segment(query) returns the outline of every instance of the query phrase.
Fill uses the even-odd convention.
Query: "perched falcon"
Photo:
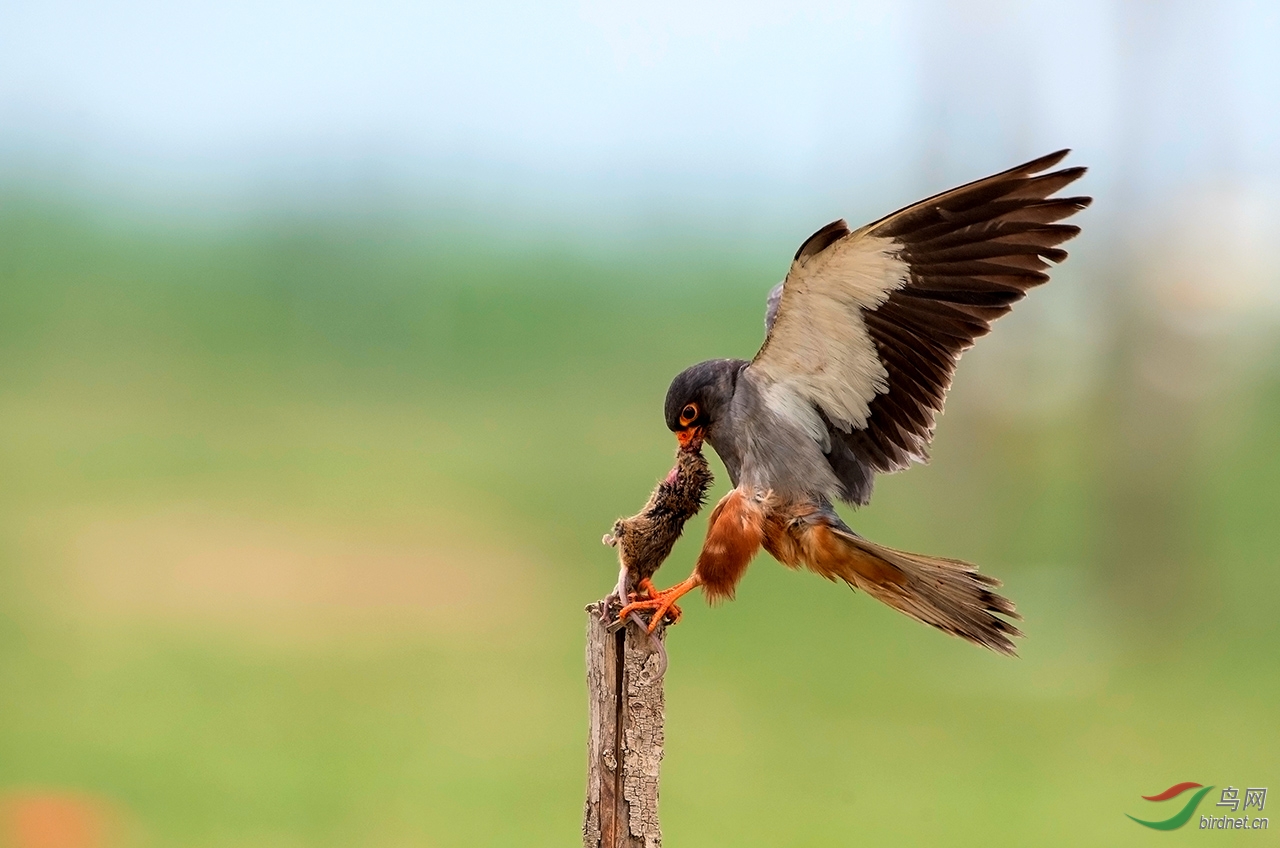
[[[753,360],[721,359],[696,364],[675,377],[666,395],[665,420],[683,447],[709,443],[723,461],[735,488],[716,505],[692,576],[669,590],[646,590],[622,611],[652,609],[654,626],[681,595],[701,585],[709,601],[733,597],[737,582],[761,546],[786,566],[804,566],[832,580],[838,578],[918,620],[1001,653],[1014,653],[1014,605],[993,591],[1000,583],[966,562],[887,549],[858,536],[838,517],[832,502],[868,503],[876,474],[896,472],[924,460],[959,357],[1031,288],[1049,280],[1046,269],[1068,255],[1058,246],[1077,235],[1080,228],[1059,222],[1089,205],[1090,197],[1052,197],[1086,172],[1081,166],[1048,172],[1069,153],[1064,150],[926,199],[852,232],[842,219],[823,227],[801,245],[783,282],[769,295],[765,342]]]

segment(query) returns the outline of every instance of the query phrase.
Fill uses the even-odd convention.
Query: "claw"
[[[641,610],[653,610],[646,632],[651,634],[665,617],[670,615],[672,624],[678,622],[682,614],[675,602],[679,598],[700,584],[700,579],[696,574],[681,583],[665,591],[657,590],[648,579],[640,581],[639,588],[643,589],[649,597],[642,600],[636,600],[636,592],[629,595],[631,602],[622,608],[618,615],[619,620],[624,619],[628,614]]]

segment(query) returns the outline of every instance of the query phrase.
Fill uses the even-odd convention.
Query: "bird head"
[[[746,363],[741,360],[722,360],[706,361],[690,367],[675,377],[668,390],[665,403],[666,425],[674,432],[682,448],[696,450],[712,432],[727,410],[733,395],[738,373]]]

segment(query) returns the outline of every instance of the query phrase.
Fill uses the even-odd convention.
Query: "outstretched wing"
[[[782,285],[776,312],[770,308],[766,341],[748,368],[766,387],[766,399],[779,413],[805,416],[819,410],[836,449],[846,449],[870,471],[893,472],[925,459],[959,356],[1032,287],[1048,281],[1047,268],[1068,255],[1057,246],[1078,234],[1079,227],[1057,223],[1089,205],[1089,197],[1050,197],[1085,173],[1083,166],[1044,173],[1069,153],[1063,150],[924,200],[851,233],[843,220],[827,225],[802,244]],[[848,499],[863,502],[870,496],[869,473],[864,486],[846,485]]]

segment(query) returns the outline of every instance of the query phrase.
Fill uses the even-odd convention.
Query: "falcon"
[[[920,621],[1000,653],[1015,654],[1014,637],[1023,635],[1008,619],[1020,619],[1012,602],[996,593],[999,582],[967,562],[886,548],[857,535],[837,514],[834,503],[868,504],[876,475],[896,472],[928,459],[928,449],[960,356],[1033,287],[1048,281],[1047,269],[1068,255],[1058,246],[1079,234],[1079,227],[1060,222],[1089,205],[1091,197],[1054,195],[1086,173],[1082,166],[1051,171],[1070,151],[1063,150],[929,198],[851,232],[843,219],[821,228],[800,246],[785,278],[768,296],[765,341],[753,360],[717,359],[695,364],[675,377],[665,397],[665,419],[682,447],[697,450],[705,440],[722,459],[734,487],[715,507],[692,576],[666,591],[646,585],[618,615],[649,609],[652,630],[682,595],[700,586],[710,602],[731,598],[748,565],[762,547],[779,562],[843,582]]]

